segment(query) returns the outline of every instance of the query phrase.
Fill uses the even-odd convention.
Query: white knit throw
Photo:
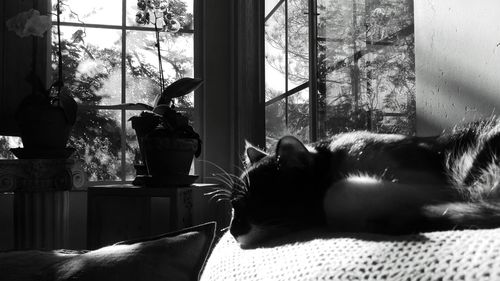
[[[455,280],[500,280],[500,228],[490,230],[476,230],[452,231],[425,233],[421,235],[393,236],[371,235],[367,234],[331,235],[327,238],[316,238],[308,241],[291,243],[273,247],[242,250],[229,233],[225,234],[215,248],[208,261],[202,276],[201,281],[219,280],[244,281],[253,280],[396,280],[438,280],[442,281]]]

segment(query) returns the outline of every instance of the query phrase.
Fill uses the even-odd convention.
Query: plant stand
[[[0,192],[14,192],[14,241],[16,249],[48,249],[65,248],[68,244],[68,213],[69,191],[72,186],[72,180],[71,161],[66,159],[21,159],[17,160],[0,160]]]
[[[69,223],[69,210],[68,206],[69,198],[69,191],[55,191],[23,192],[19,191],[14,193],[14,211],[15,239],[14,241],[16,249],[52,249],[67,248],[68,243]]]

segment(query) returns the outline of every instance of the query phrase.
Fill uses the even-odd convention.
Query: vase
[[[164,130],[158,128],[159,121],[148,117],[140,116],[135,116],[129,120],[132,122],[132,127],[136,132],[141,158],[147,169],[147,174],[160,182],[166,182],[168,177],[170,183],[172,177],[185,176],[189,175],[192,163],[199,146],[199,140],[192,138],[186,138],[168,135]]]
[[[144,139],[144,152],[147,168],[150,175],[154,178],[159,178],[176,175],[189,175],[192,163],[198,144],[198,140],[187,138],[181,138],[161,136],[147,135]]]
[[[37,97],[29,96],[21,105],[16,115],[20,131],[21,138],[24,149],[35,151],[52,150],[64,150],[67,144],[72,126],[68,121],[63,109],[52,105]]]
[[[142,162],[143,165],[146,165],[145,152],[144,141],[144,137],[149,133],[153,131],[160,123],[160,119],[154,119],[142,116],[134,116],[128,120],[131,121],[132,128],[135,130],[139,146],[139,149]],[[145,174],[142,170],[137,174]]]

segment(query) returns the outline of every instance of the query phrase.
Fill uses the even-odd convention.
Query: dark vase
[[[135,130],[139,146],[140,155],[141,155],[142,164],[146,166],[144,139],[146,135],[154,130],[160,123],[160,119],[154,119],[149,117],[139,116],[134,116],[130,119],[133,130]],[[140,174],[145,174],[141,172]]]
[[[34,150],[52,150],[65,149],[67,144],[72,126],[68,121],[62,108],[53,106],[42,98],[29,96],[21,105],[17,113],[17,119],[20,130],[22,142],[25,149]]]
[[[148,174],[153,177],[158,179],[174,175],[189,175],[192,162],[199,144],[197,139],[189,138],[185,138],[170,136],[163,130],[157,128],[159,121],[146,117],[140,116],[136,116],[131,119],[133,129],[135,129],[138,140],[141,156],[144,164],[146,165]]]
[[[198,140],[194,139],[160,136],[156,136],[149,134],[144,139],[144,144],[146,164],[149,174],[154,178],[160,178],[173,175],[189,175],[191,166],[198,144]]]

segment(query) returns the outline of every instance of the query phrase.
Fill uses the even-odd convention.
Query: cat
[[[232,206],[232,218],[229,231],[243,247],[252,247],[270,239],[295,230],[326,226],[329,230],[341,232],[365,232],[397,235],[427,231],[472,228],[492,228],[500,226],[500,119],[493,118],[456,127],[451,132],[432,137],[421,137],[392,134],[380,134],[363,131],[341,133],[323,141],[306,145],[293,136],[282,137],[277,143],[274,153],[269,154],[248,143],[245,150],[245,169],[240,178],[232,177],[233,186],[226,191]]]

